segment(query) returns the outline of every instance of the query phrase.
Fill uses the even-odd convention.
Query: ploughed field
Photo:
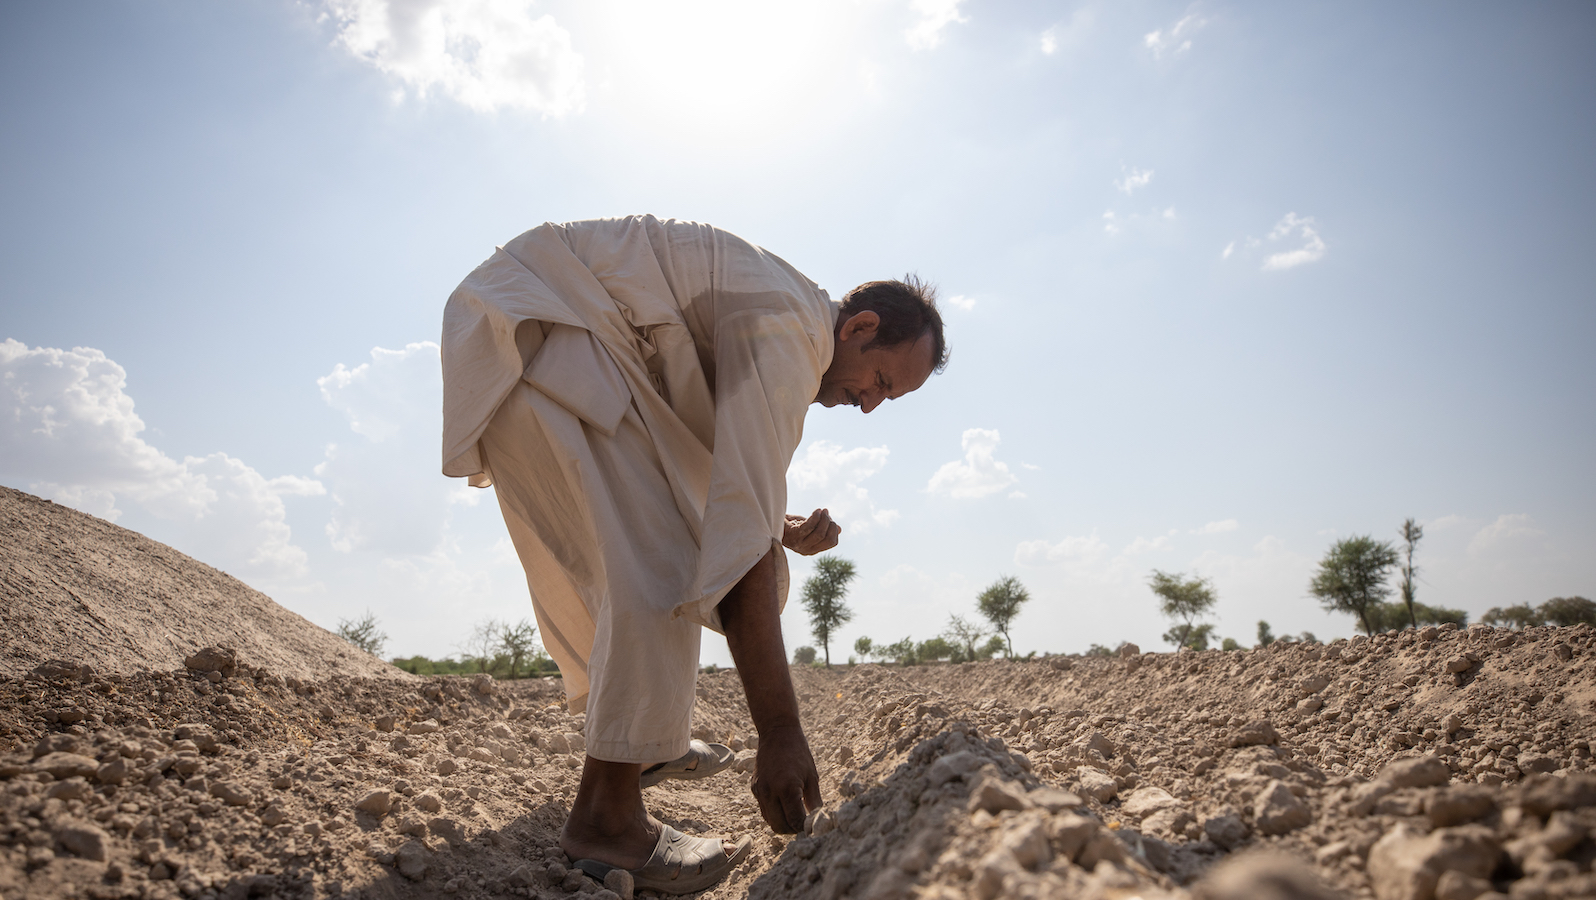
[[[1590,772],[1596,633],[1585,627],[1514,632],[1478,627],[1461,632],[1433,629],[1325,645],[1278,645],[1262,650],[941,665],[793,670],[826,798],[808,836],[778,837],[767,831],[745,785],[757,750],[735,672],[701,675],[696,733],[741,749],[735,770],[700,782],[671,782],[645,791],[655,815],[691,833],[758,834],[755,853],[709,897],[1234,897],[1345,896],[1439,898],[1596,896],[1596,776]],[[562,712],[558,682],[469,679],[284,678],[223,652],[204,653],[182,670],[107,676],[65,660],[0,684],[0,897],[548,897],[613,890],[569,872],[556,838],[580,771],[582,719]]]
[[[723,898],[1271,898],[1364,897],[1451,900],[1596,897],[1596,780],[1590,746],[1596,719],[1596,630],[1586,628],[1427,629],[1321,645],[1279,644],[1254,652],[1157,653],[941,665],[793,670],[826,801],[803,836],[771,835],[746,787],[758,748],[735,672],[701,675],[694,733],[740,751],[734,770],[697,782],[667,782],[644,792],[654,815],[691,834],[756,835],[755,851],[725,882],[700,896]],[[624,877],[601,885],[573,872],[556,844],[583,758],[582,719],[564,713],[558,681],[412,677],[357,652],[228,576],[123,528],[0,488],[0,898],[507,897],[629,896]]]

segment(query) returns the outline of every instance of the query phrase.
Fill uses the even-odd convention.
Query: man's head
[[[934,289],[911,274],[901,281],[875,281],[858,286],[843,298],[838,316],[833,359],[822,379],[816,401],[829,408],[838,404],[859,406],[866,414],[885,400],[895,399],[920,387],[932,373],[942,371],[948,360],[941,316],[936,306]]]

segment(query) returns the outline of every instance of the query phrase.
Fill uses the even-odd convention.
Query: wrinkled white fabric
[[[785,262],[734,235],[705,225],[644,216],[540,226],[509,242],[469,275],[446,304],[443,333],[444,409],[443,472],[483,487],[495,482],[527,574],[547,647],[567,674],[567,694],[575,710],[585,705],[595,640],[619,610],[720,629],[716,604],[767,551],[777,547],[779,595],[784,604],[789,579],[780,543],[786,496],[785,471],[801,438],[803,417],[832,358],[835,308],[823,290]],[[508,473],[516,431],[537,432],[548,448],[540,460],[520,460],[531,472]],[[629,525],[637,521],[674,531],[672,541],[644,539]],[[483,436],[502,411],[495,435]]]

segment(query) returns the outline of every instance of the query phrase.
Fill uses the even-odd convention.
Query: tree
[[[1423,528],[1412,518],[1407,518],[1399,530],[1405,545],[1405,562],[1401,569],[1400,591],[1402,599],[1408,610],[1411,627],[1417,628],[1419,623],[1414,611],[1415,584],[1414,577],[1417,571],[1413,563],[1414,548],[1423,535]]]
[[[387,635],[379,629],[377,617],[368,609],[360,620],[340,619],[335,633],[361,650],[379,657],[388,639]]]
[[[1101,657],[1105,658],[1114,656],[1114,652],[1104,645],[1092,643],[1083,655],[1090,657]]]
[[[514,627],[506,623],[501,626],[499,636],[499,648],[510,657],[510,679],[519,678],[521,664],[536,648],[536,628],[528,620],[524,619]]]
[[[1002,636],[1006,649],[1006,656],[1013,657],[1012,641],[1009,633],[1010,625],[1018,613],[1020,607],[1030,599],[1028,592],[1014,576],[1003,576],[983,591],[977,599],[979,611]]]
[[[862,636],[854,642],[854,650],[859,656],[861,660],[868,660],[872,655],[875,648],[872,639],[867,636]]]
[[[794,665],[798,665],[807,666],[813,664],[817,655],[816,649],[808,645],[797,648],[794,652],[792,661]]]
[[[1163,634],[1162,639],[1180,649],[1189,648],[1195,651],[1200,651],[1208,649],[1209,641],[1213,637],[1216,626],[1212,623],[1204,623],[1199,625],[1190,626],[1188,630],[1183,630],[1183,626],[1176,626]]]
[[[813,637],[824,647],[826,666],[830,667],[829,654],[829,642],[837,628],[851,620],[853,614],[843,602],[849,582],[856,576],[854,563],[837,557],[825,555],[815,559],[816,574],[804,582],[801,598],[810,618]]]
[[[998,653],[1005,650],[1005,644],[1003,638],[994,634],[986,644],[976,650],[976,659],[990,659]]]
[[[1240,643],[1233,638],[1227,637],[1222,640],[1221,650],[1226,651],[1233,651],[1242,649]]]
[[[1579,596],[1572,596],[1565,598],[1553,598],[1542,604],[1539,609],[1543,618],[1551,624],[1559,626],[1569,626],[1584,624],[1596,625],[1596,604],[1590,600]]]
[[[1520,603],[1505,608],[1493,607],[1487,610],[1480,619],[1483,623],[1499,627],[1522,628],[1538,626],[1546,623],[1540,612],[1526,603]]]
[[[921,642],[916,646],[915,655],[921,662],[927,662],[947,659],[961,651],[941,636],[937,636]]]
[[[1163,635],[1163,639],[1179,648],[1191,646],[1195,649],[1206,649],[1207,639],[1214,626],[1208,625],[1202,634],[1201,647],[1195,646],[1197,620],[1207,615],[1217,601],[1211,581],[1199,576],[1188,577],[1154,570],[1149,578],[1149,585],[1154,593],[1160,597],[1160,613],[1171,620],[1182,620]]]
[[[977,645],[991,633],[982,628],[976,623],[956,614],[950,616],[949,624],[942,635],[952,644],[961,649],[964,660],[974,660],[977,656]]]
[[[901,665],[914,665],[919,661],[916,652],[916,645],[911,637],[906,637],[900,641],[882,647],[876,652],[879,659],[894,661]]]
[[[462,645],[462,651],[466,661],[475,666],[480,673],[489,673],[494,667],[500,646],[500,640],[503,624],[494,618],[487,618],[476,623]]]
[[[1266,620],[1259,620],[1257,624],[1257,645],[1259,648],[1266,647],[1273,643],[1276,639],[1269,624]]]
[[[1378,614],[1378,606],[1392,593],[1386,582],[1389,571],[1399,562],[1399,554],[1389,542],[1376,541],[1369,535],[1348,538],[1334,543],[1319,566],[1309,586],[1310,594],[1319,599],[1326,610],[1356,615],[1364,632],[1371,635],[1378,631],[1371,616]]]

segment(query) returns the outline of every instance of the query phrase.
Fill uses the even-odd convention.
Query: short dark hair
[[[883,280],[864,283],[849,291],[841,301],[838,328],[853,315],[868,310],[876,313],[880,320],[876,335],[863,349],[894,347],[904,343],[916,341],[923,335],[929,333],[932,340],[933,373],[944,371],[949,359],[949,352],[945,342],[943,321],[937,306],[935,287],[911,272],[901,280]]]

